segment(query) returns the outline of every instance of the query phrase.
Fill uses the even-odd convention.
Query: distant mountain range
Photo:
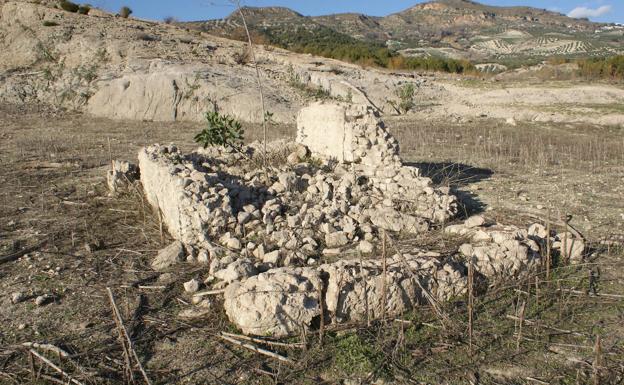
[[[438,0],[416,5],[401,12],[382,17],[369,16],[356,13],[348,13],[309,17],[300,14],[288,8],[276,7],[255,8],[247,7],[243,9],[247,23],[257,39],[287,47],[295,43],[282,40],[297,32],[305,31],[307,38],[314,40],[314,36],[325,39],[332,35],[332,40],[357,44],[369,44],[373,47],[385,46],[406,56],[435,57],[459,59],[466,59],[476,62],[541,59],[553,56],[578,57],[615,55],[624,52],[624,27],[613,24],[595,23],[585,19],[574,19],[556,12],[528,7],[494,7],[467,0]],[[189,27],[226,37],[243,38],[242,20],[238,11],[223,19],[185,23]]]

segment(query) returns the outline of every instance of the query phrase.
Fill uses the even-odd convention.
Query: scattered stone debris
[[[132,185],[139,179],[139,170],[136,165],[125,161],[114,160],[112,163],[112,169],[107,172],[107,183],[111,193],[116,193],[123,190],[127,190]]]
[[[19,291],[21,292],[16,292],[11,295],[11,301],[13,304],[17,304],[26,300],[27,299],[27,295],[23,292]]]
[[[195,279],[191,279],[190,281],[184,283],[184,288],[185,292],[190,293],[194,293],[198,291],[200,286],[200,282],[199,281]]]
[[[445,228],[445,232],[461,235],[469,238],[470,242],[460,246],[459,250],[460,254],[473,263],[477,272],[489,279],[507,279],[516,278],[529,273],[538,267],[542,261],[539,244],[534,240],[530,238],[527,230],[518,228],[514,226],[505,226],[498,224],[487,225],[482,217],[478,216],[467,219],[464,224],[449,226]]]
[[[183,259],[185,252],[183,243],[179,241],[175,241],[164,249],[160,250],[157,256],[152,263],[152,268],[157,271],[167,270],[166,269],[178,263],[183,261]]]
[[[227,287],[225,294],[224,308],[228,316],[245,334],[283,336],[298,334],[309,327],[314,319],[319,317],[321,313],[319,302],[322,286],[321,276],[317,270],[310,268],[280,268],[271,270],[248,279],[242,282],[234,282]]]
[[[44,295],[37,296],[35,299],[35,304],[38,306],[44,306],[48,304],[53,301],[54,297],[52,295],[48,294],[44,294]]]
[[[578,264],[583,262],[585,254],[585,240],[575,237],[571,232],[563,232],[557,234],[552,245],[553,249],[558,250],[565,260],[569,260],[573,264]]]

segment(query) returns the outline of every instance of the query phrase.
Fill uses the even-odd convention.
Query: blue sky
[[[91,0],[90,3],[102,8],[116,11],[123,5],[127,5],[134,10],[134,16],[148,19],[161,20],[165,17],[172,16],[184,21],[220,18],[231,13],[234,9],[230,0]],[[257,6],[285,6],[293,9],[305,15],[316,15],[346,12],[358,12],[373,15],[382,16],[403,10],[423,1],[414,0],[291,0],[241,0],[242,5]],[[575,15],[580,16],[588,15],[594,21],[624,23],[624,0],[480,0],[481,3],[500,6],[525,5],[540,8],[544,8],[567,14],[573,11]]]

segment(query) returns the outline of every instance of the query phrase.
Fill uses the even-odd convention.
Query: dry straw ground
[[[217,305],[214,312],[200,319],[186,320],[176,316],[189,300],[179,284],[197,275],[201,266],[185,265],[174,272],[170,282],[153,273],[148,264],[159,249],[170,241],[138,190],[115,198],[109,197],[103,177],[111,159],[134,159],[140,145],[172,142],[189,149],[197,124],[112,121],[71,114],[59,115],[25,107],[2,106],[0,112],[0,257],[34,245],[38,248],[0,266],[1,305],[0,310],[0,383],[66,383],[70,380],[29,353],[23,342],[49,343],[69,353],[66,358],[41,348],[33,348],[83,384],[144,383],[137,366],[128,372],[106,288],[112,288],[122,319],[148,377],[154,384],[193,383],[228,384],[335,384],[341,379],[360,378],[365,384],[382,378],[391,383],[506,384],[612,384],[624,382],[624,252],[617,240],[622,231],[624,156],[621,129],[575,125],[524,125],[510,127],[485,119],[462,125],[428,121],[418,122],[403,118],[386,122],[402,145],[403,155],[440,183],[453,185],[466,204],[466,213],[484,211],[487,217],[524,225],[536,220],[572,215],[574,223],[594,242],[587,264],[573,267],[557,260],[548,278],[544,270],[522,282],[505,282],[490,288],[478,288],[473,307],[472,347],[469,342],[467,298],[457,298],[442,309],[450,320],[443,329],[435,314],[425,307],[396,319],[372,320],[370,325],[349,325],[338,330],[325,330],[322,345],[317,334],[307,335],[305,348],[258,344],[295,361],[291,366],[224,342],[217,335],[234,331]],[[455,241],[435,231],[425,237],[400,241],[440,250],[451,247]],[[272,126],[269,139],[294,136],[294,127]],[[35,306],[33,297],[51,293],[54,302],[42,307]],[[30,298],[12,305],[11,294],[22,290]],[[260,138],[260,127],[246,127],[249,139]],[[617,242],[599,243],[601,236]],[[298,337],[286,342],[301,342]]]

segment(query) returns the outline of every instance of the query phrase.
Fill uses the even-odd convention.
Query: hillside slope
[[[0,70],[0,102],[21,106],[33,104],[85,112],[100,117],[146,121],[203,121],[205,112],[215,110],[248,122],[263,122],[263,117],[254,66],[245,53],[247,44],[163,23],[120,18],[97,9],[84,16],[34,2],[0,1]],[[338,100],[371,106],[383,115],[398,115],[402,92],[412,87],[414,109],[410,113],[424,120],[471,120],[484,115],[501,120],[580,122],[616,125],[624,124],[624,115],[619,107],[624,99],[624,90],[615,86],[559,84],[555,87],[536,88],[527,84],[532,76],[541,87],[542,80],[534,77],[537,69],[518,73],[526,82],[519,84],[484,82],[475,87],[466,87],[455,77],[414,72],[393,72],[305,54],[296,54],[279,48],[255,46],[267,110],[275,122],[294,123],[298,111],[313,100]],[[313,30],[327,31],[328,27],[307,20]],[[308,19],[295,13],[288,13],[292,19]],[[359,41],[350,36],[342,35],[345,42]],[[284,36],[293,39],[299,35],[291,33]],[[281,15],[288,10],[276,9]]]
[[[582,19],[573,19],[559,13],[528,7],[494,7],[467,0],[439,0],[416,5],[403,11],[383,17],[376,17],[353,13],[306,17],[286,8],[243,8],[251,29],[258,38],[274,43],[269,37],[277,32],[295,31],[303,28],[308,32],[326,35],[330,32],[340,41],[344,41],[346,36],[376,46],[382,44],[401,51],[407,56],[432,56],[449,57],[449,49],[458,50],[450,57],[470,59],[476,61],[542,58],[553,55],[574,57],[579,56],[606,56],[624,52],[624,28],[614,30],[601,23],[595,23]],[[235,12],[224,19],[189,23],[188,25],[216,35],[237,37],[242,35],[240,14]]]

